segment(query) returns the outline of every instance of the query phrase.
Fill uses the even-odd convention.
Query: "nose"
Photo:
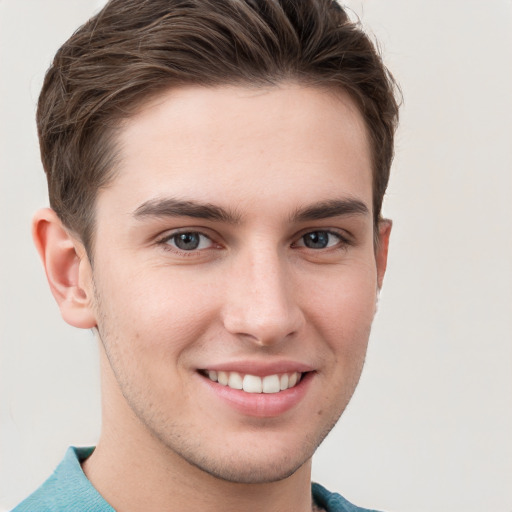
[[[225,289],[225,300],[222,314],[224,326],[230,333],[246,338],[261,346],[271,346],[277,344],[299,332],[304,323],[304,316],[298,300],[291,273],[286,261],[275,250],[261,251],[240,258],[232,268],[231,275]]]

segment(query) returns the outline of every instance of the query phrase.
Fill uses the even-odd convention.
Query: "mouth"
[[[211,381],[235,390],[240,390],[249,393],[256,394],[260,393],[275,394],[293,388],[299,384],[304,374],[300,372],[279,373],[265,376],[264,377],[232,371],[202,370],[199,372]]]

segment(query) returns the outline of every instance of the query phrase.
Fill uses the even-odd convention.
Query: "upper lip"
[[[199,369],[207,371],[215,371],[236,372],[244,374],[248,374],[262,377],[270,375],[296,372],[301,373],[311,372],[315,369],[310,365],[294,361],[289,361],[259,362],[246,360],[240,361],[232,361],[221,363],[210,364]]]

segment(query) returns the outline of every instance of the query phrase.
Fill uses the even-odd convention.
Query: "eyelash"
[[[162,246],[164,250],[186,257],[192,257],[198,255],[202,252],[214,248],[215,244],[214,240],[208,235],[197,230],[180,230],[166,235],[156,242]],[[353,242],[347,237],[336,231],[325,229],[319,229],[317,230],[309,230],[303,233],[298,237],[297,241],[291,244],[292,247],[300,247],[314,252],[318,252],[323,250],[328,251],[344,250],[349,246],[353,245]],[[187,250],[181,249],[175,245],[168,243],[180,235],[196,235],[201,238],[205,238],[210,241],[211,246],[204,248],[198,248]],[[305,237],[313,234],[324,234],[337,239],[337,243],[326,247],[313,248],[306,246]]]
[[[304,247],[313,251],[328,250],[337,250],[344,249],[348,246],[353,245],[349,238],[336,231],[325,229],[320,229],[316,230],[309,230],[301,235],[298,240],[304,243],[298,246],[298,241],[291,245],[300,247]],[[309,235],[316,234],[320,234],[318,233],[326,234],[337,239],[337,243],[330,246],[318,248],[313,248],[305,246],[305,237]]]
[[[203,248],[199,248],[188,250],[181,249],[175,245],[173,246],[169,243],[174,239],[175,239],[180,235],[197,235],[202,238],[205,238],[211,242],[212,246],[216,244],[211,237],[197,230],[182,230],[165,235],[165,236],[156,242],[162,246],[164,250],[179,254],[181,256],[191,257],[192,256],[197,255],[203,251],[211,249],[212,247]],[[201,240],[199,243],[201,244]]]

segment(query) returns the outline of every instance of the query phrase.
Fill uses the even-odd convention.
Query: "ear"
[[[389,242],[392,225],[392,221],[388,219],[383,219],[379,221],[378,230],[378,238],[375,249],[376,253],[377,281],[379,291],[382,286],[387,265],[387,261]]]
[[[76,327],[88,329],[96,326],[93,303],[92,269],[86,252],[82,244],[73,238],[52,209],[46,208],[37,212],[33,218],[32,231],[34,242],[41,258],[52,293],[58,304],[63,319],[69,324]]]

